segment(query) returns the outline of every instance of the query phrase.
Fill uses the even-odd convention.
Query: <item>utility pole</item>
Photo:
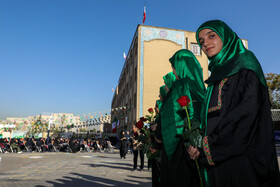
[[[49,135],[50,129],[50,125],[53,124],[53,113],[52,113],[49,121],[48,128],[47,142],[47,146],[49,142]]]

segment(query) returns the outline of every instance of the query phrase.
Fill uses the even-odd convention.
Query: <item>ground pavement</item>
[[[13,154],[9,153],[7,154],[0,154],[1,159],[0,166],[0,187],[46,187],[51,186],[58,187],[63,186],[72,187],[76,186],[89,187],[89,186],[94,187],[114,186],[127,187],[135,186],[144,187],[151,187],[151,171],[147,171],[147,163],[146,161],[144,171],[131,171],[133,155],[129,154],[126,159],[120,159],[119,154],[107,153],[75,153],[71,154],[63,153],[33,153]]]
[[[13,154],[10,153],[6,154],[0,154],[0,187],[47,187],[52,186],[56,187],[65,186],[74,187],[78,186],[87,187],[104,187],[109,186],[129,187],[133,186],[146,187],[151,187],[151,172],[147,170],[147,162],[145,162],[145,167],[144,171],[131,171],[132,167],[132,162],[133,156],[129,153],[126,159],[120,159],[118,153],[113,154],[111,153],[76,153],[72,154],[62,153],[33,153]],[[280,164],[280,158],[278,155],[278,161]]]

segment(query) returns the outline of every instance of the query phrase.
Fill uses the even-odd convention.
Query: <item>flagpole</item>
[[[49,138],[50,126],[52,122],[53,124],[53,113],[52,113],[49,121],[48,128],[47,142],[47,146],[49,142]]]

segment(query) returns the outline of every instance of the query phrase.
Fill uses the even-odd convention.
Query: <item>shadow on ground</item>
[[[127,170],[131,170],[132,168],[133,167],[121,166],[115,166],[103,164],[84,164],[82,165],[87,165],[95,168],[102,167],[106,168],[107,166],[107,168],[116,169]],[[119,163],[118,165],[120,165]]]
[[[62,179],[58,179],[55,181],[46,181],[46,182],[51,184],[55,187],[60,187],[64,186],[71,187],[81,186],[86,187],[99,187],[110,186],[129,187],[133,186],[150,187],[151,185],[151,181],[146,182],[134,180],[135,176],[127,176],[131,178],[131,179],[126,180],[126,182],[119,181],[115,180],[97,177],[76,173],[69,173],[71,174],[75,176],[76,177],[65,177]],[[143,177],[143,179],[150,179],[152,178]],[[35,186],[38,187],[43,187],[45,186],[39,185]]]

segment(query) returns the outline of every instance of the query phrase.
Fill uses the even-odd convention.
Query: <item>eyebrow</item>
[[[207,35],[211,33],[215,31],[212,30],[208,32],[205,34]]]
[[[208,32],[204,35],[207,35],[215,31],[212,30]],[[203,38],[199,38],[199,42],[201,39]]]

